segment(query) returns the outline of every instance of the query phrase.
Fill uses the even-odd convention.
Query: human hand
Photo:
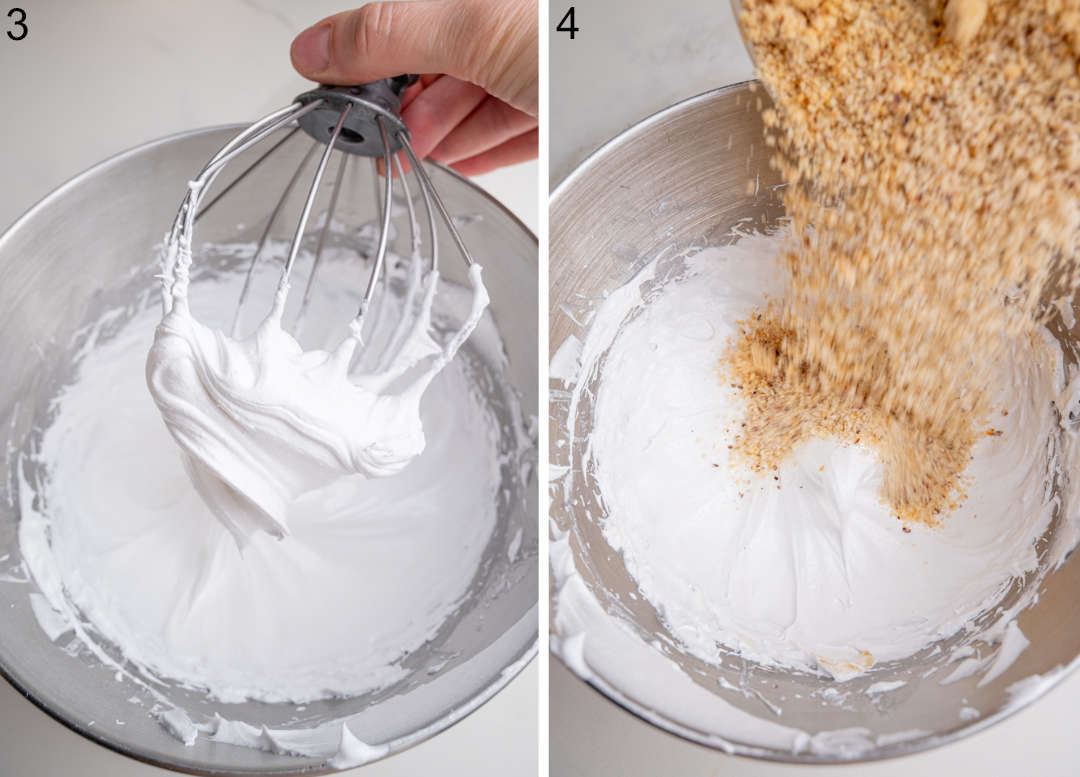
[[[403,94],[401,117],[409,128],[416,155],[446,164],[465,175],[473,176],[538,156],[538,40],[536,0],[412,0],[408,2],[376,2],[326,18],[298,35],[291,47],[292,64],[302,76],[327,84],[358,84],[404,73],[421,73],[420,80]]]

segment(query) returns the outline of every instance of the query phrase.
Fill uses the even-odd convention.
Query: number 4
[[[574,40],[576,33],[580,28],[575,25],[575,8],[571,6],[556,27],[556,31],[563,32],[569,32],[571,40]],[[570,26],[566,26],[568,22]]]

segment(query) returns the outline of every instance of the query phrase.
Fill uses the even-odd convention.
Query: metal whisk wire
[[[441,219],[468,267],[475,262],[411,143],[408,130],[398,114],[402,92],[416,79],[412,76],[400,76],[354,87],[323,86],[298,96],[292,104],[264,116],[224,145],[205,166],[192,183],[173,224],[168,245],[180,245],[176,256],[166,259],[165,311],[172,305],[171,285],[188,283],[192,234],[195,222],[283,146],[301,129],[318,141],[306,153],[275,204],[251,256],[232,323],[232,333],[235,338],[255,270],[268,245],[274,225],[316,151],[323,145],[278,281],[274,304],[278,316],[284,308],[289,291],[289,281],[332,153],[338,149],[342,155],[294,324],[296,331],[302,326],[351,157],[365,156],[382,162],[382,186],[376,176],[379,234],[369,276],[352,327],[359,332],[380,284],[385,278],[396,183],[400,185],[409,217],[411,254],[418,274],[422,240],[404,167],[397,151],[402,150],[418,185],[430,241],[430,269],[437,272],[439,265],[437,219]],[[261,154],[203,206],[200,200],[229,162],[295,121],[295,126]],[[400,340],[408,327],[403,319],[390,337],[391,344]],[[417,284],[410,281],[404,303],[407,309],[412,304]]]
[[[191,239],[201,197],[227,163],[285,125],[317,109],[319,103],[313,102],[306,105],[295,102],[262,118],[225,144],[203,168],[195,180],[190,183],[187,194],[182,202],[165,243],[166,247],[175,247],[175,252],[166,256],[164,271],[163,304],[166,312],[171,309],[174,300],[173,287],[178,284],[186,288],[190,266]]]

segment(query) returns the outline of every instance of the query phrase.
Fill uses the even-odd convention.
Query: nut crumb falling
[[[974,38],[985,20],[987,12],[987,0],[948,0],[944,12],[945,33],[952,42],[962,46],[969,44]]]
[[[1054,311],[1046,302],[1073,294],[1077,281],[1076,255],[1080,174],[1080,0],[956,0],[745,0],[741,22],[775,106],[763,113],[777,150],[776,163],[791,184],[783,197],[793,227],[784,252],[790,294],[745,324],[725,363],[725,382],[740,384],[748,410],[735,453],[754,469],[767,470],[809,437],[828,436],[873,446],[884,466],[884,494],[903,520],[936,524],[963,495],[961,477],[992,410],[986,382],[1008,338],[1032,331]]]

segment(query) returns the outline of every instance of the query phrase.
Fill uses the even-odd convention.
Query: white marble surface
[[[679,100],[752,76],[752,67],[736,31],[728,0],[673,0],[661,3],[632,3],[621,0],[587,0],[575,2],[578,32],[574,42],[565,34],[551,31],[550,86],[551,137],[549,181],[553,187],[593,150],[640,119]],[[592,691],[553,659],[550,676],[550,774],[554,777],[778,777],[806,773],[818,777],[899,777],[909,775],[1000,775],[1037,774],[1057,777],[1080,774],[1075,754],[1076,710],[1080,705],[1080,671],[1033,706],[983,733],[927,753],[873,765],[853,767],[797,767],[731,757],[685,742],[637,719]],[[567,0],[555,0],[548,5],[552,29],[571,3]]]
[[[346,0],[187,0],[181,3],[152,3],[124,0],[70,2],[18,0],[28,13],[30,32],[26,40],[14,44],[0,32],[0,106],[4,120],[0,144],[0,230],[62,182],[108,156],[157,137],[197,127],[248,121],[288,102],[306,83],[291,70],[287,49],[295,32],[329,14],[350,6]],[[484,707],[446,732],[406,752],[357,771],[366,777],[402,777],[427,774],[527,777],[537,773],[537,665],[535,661]],[[20,697],[9,685],[0,681],[0,776],[67,777],[131,777],[167,773],[118,756],[70,732]],[[484,177],[481,182],[535,230],[537,222],[537,164],[531,163]],[[13,1],[0,4],[0,21],[4,22]]]
[[[579,30],[574,41],[566,33],[550,32],[550,149],[549,182],[552,188],[594,149],[641,119],[676,102],[716,87],[752,78],[752,68],[733,22],[728,0],[671,0],[667,2],[626,2],[622,0],[589,0],[574,3]],[[568,0],[549,0],[549,14],[552,29],[571,4]]]

